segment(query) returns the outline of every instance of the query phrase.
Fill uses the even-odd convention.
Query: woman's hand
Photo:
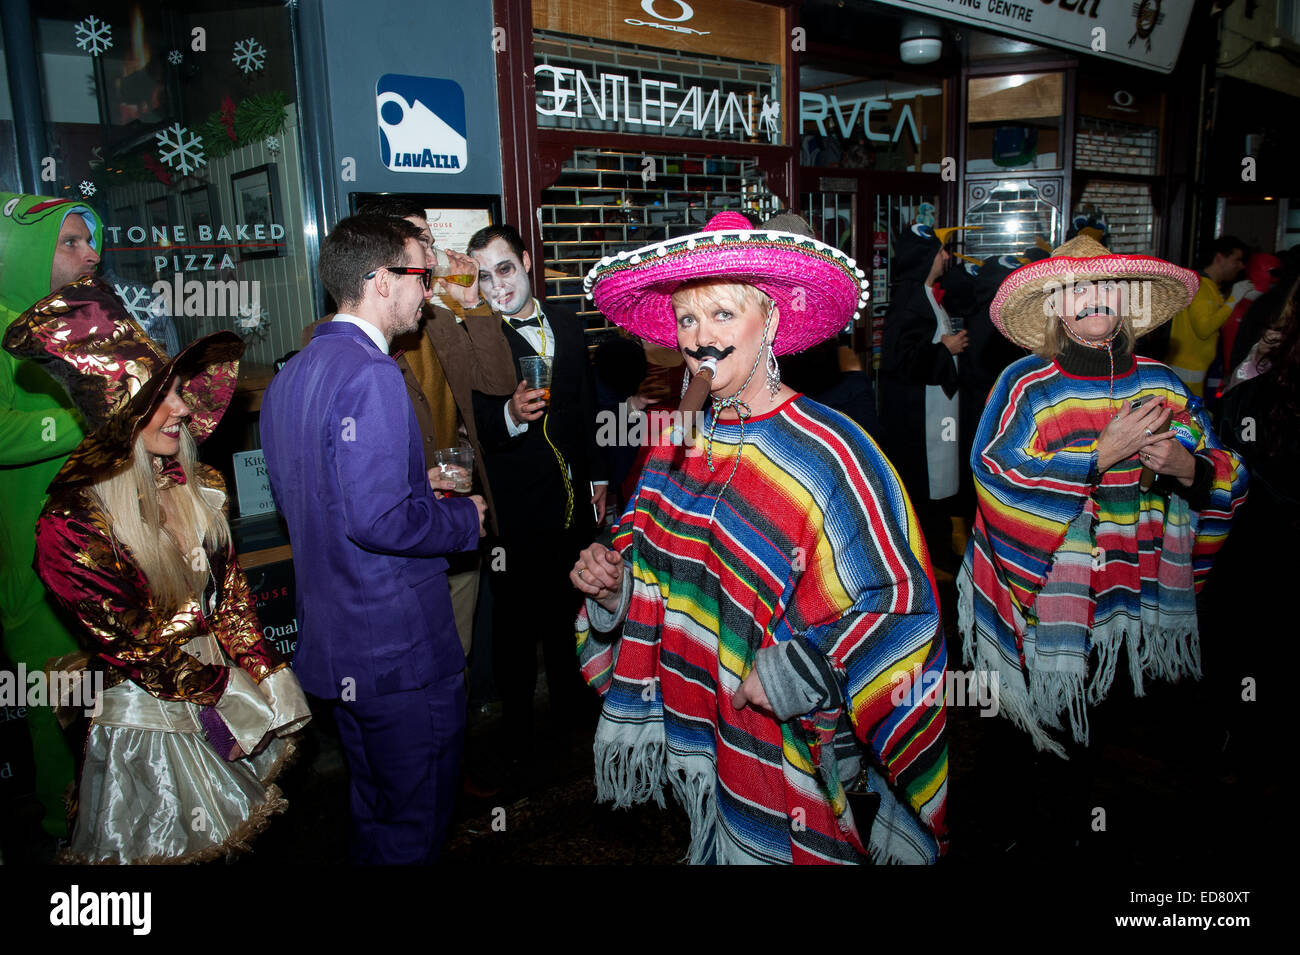
[[[1170,439],[1153,442],[1139,452],[1139,458],[1144,466],[1149,468],[1158,475],[1167,474],[1176,478],[1185,486],[1190,487],[1195,477],[1195,456],[1173,437],[1175,432],[1170,431],[1155,437]]]
[[[580,592],[594,600],[607,610],[613,612],[618,608],[623,582],[623,559],[621,554],[594,542],[581,553],[570,574],[571,582]]]
[[[741,710],[747,705],[754,707],[769,716],[775,718],[770,702],[760,680],[758,670],[754,667],[738,688],[732,699],[732,705],[737,710]]]
[[[1098,472],[1105,472],[1120,462],[1129,459],[1146,447],[1175,439],[1174,432],[1160,432],[1173,412],[1162,400],[1153,398],[1149,400],[1136,410],[1132,409],[1130,402],[1124,402],[1119,412],[1107,425],[1098,438],[1097,447]]]

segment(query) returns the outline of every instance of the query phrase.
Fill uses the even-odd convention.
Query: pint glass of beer
[[[435,453],[435,460],[441,479],[453,481],[455,485],[450,494],[457,496],[464,496],[472,493],[474,453],[472,448],[464,447],[438,449]]]
[[[547,357],[528,356],[520,359],[521,371],[526,382],[528,390],[544,389],[544,401],[549,405],[551,395],[550,391],[552,370],[551,365],[551,359]]]
[[[434,268],[434,276],[449,283],[465,287],[470,287],[478,281],[477,271],[467,271],[465,267],[454,263],[442,248],[434,246],[433,251],[436,261]]]

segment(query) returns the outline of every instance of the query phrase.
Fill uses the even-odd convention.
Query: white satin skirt
[[[230,761],[221,758],[203,735],[195,704],[159,700],[128,680],[102,694],[103,712],[91,722],[80,781],[78,813],[71,844],[61,861],[74,863],[149,864],[201,862],[249,850],[251,841],[287,803],[273,782],[294,751],[294,740],[276,735],[256,756]],[[304,721],[283,728],[296,729]]]

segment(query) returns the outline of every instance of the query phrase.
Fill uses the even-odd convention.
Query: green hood
[[[74,213],[81,213],[91,233],[91,246],[102,256],[103,227],[100,218],[89,206],[74,200],[0,192],[0,321],[6,326],[19,314],[50,292],[51,270],[59,232],[66,217]]]

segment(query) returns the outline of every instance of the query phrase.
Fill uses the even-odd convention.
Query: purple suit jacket
[[[415,689],[463,670],[465,658],[454,625],[442,555],[474,549],[479,542],[477,509],[469,499],[436,499],[427,478],[420,430],[398,365],[353,324],[328,322],[317,329],[311,342],[274,377],[265,394],[260,421],[263,448],[276,504],[287,522],[294,558],[299,636],[293,667],[304,689],[320,697],[354,699]]]

